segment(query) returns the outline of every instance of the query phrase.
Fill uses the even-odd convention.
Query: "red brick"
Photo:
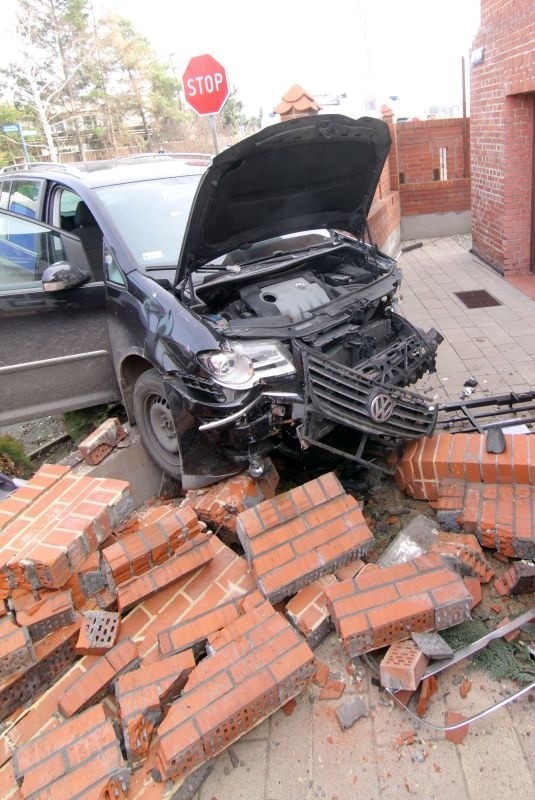
[[[127,757],[130,764],[136,765],[147,758],[153,734],[162,717],[162,710],[159,695],[156,687],[151,685],[141,687],[135,692],[131,692],[125,696],[120,698],[118,705],[119,715]]]
[[[14,774],[26,797],[48,796],[56,798],[73,796],[73,787],[76,787],[77,798],[90,790],[97,792],[92,796],[99,796],[100,787],[114,779],[127,790],[128,774],[111,722],[107,720],[103,708],[97,705],[70,721],[64,723],[41,735],[19,748],[13,758]]]
[[[472,686],[472,682],[465,678],[459,686],[459,694],[464,700],[468,695],[471,690]]]
[[[26,485],[18,489],[11,495],[4,499],[0,505],[0,531],[20,513],[24,511],[34,501],[69,472],[69,468],[60,465],[44,464],[38,470],[30,479]],[[2,541],[0,537],[0,546]]]
[[[497,455],[485,453],[485,435],[477,433],[460,433],[454,434],[440,433],[428,440],[423,440],[416,446],[406,449],[398,468],[399,484],[414,497],[433,501],[437,499],[437,481],[444,477],[461,478],[471,483],[492,482],[508,485],[512,483],[531,483],[530,440],[528,435],[506,435],[506,448],[504,453]]]
[[[466,587],[470,593],[471,596],[470,609],[473,609],[476,605],[480,603],[482,599],[482,595],[481,584],[478,578],[470,577],[464,577],[464,582]]]
[[[364,561],[360,559],[356,559],[339,568],[335,572],[335,576],[339,581],[343,581],[354,578],[362,569],[365,565]]]
[[[430,699],[438,690],[438,680],[436,676],[431,676],[422,680],[417,708],[416,710],[419,717],[424,717],[427,711]]]
[[[108,652],[114,646],[118,636],[120,623],[120,615],[114,612],[95,610],[96,611],[83,611],[79,637],[75,649],[78,654],[102,654]]]
[[[496,548],[501,555],[523,558],[535,557],[535,530],[533,526],[535,497],[533,487],[478,484],[468,488],[462,512],[461,519],[464,529],[474,533],[482,546]]]
[[[322,687],[326,684],[329,679],[330,674],[330,670],[328,665],[324,662],[318,662],[316,659],[316,668],[313,679],[314,683]]]
[[[448,566],[461,574],[475,576],[481,583],[486,583],[490,580],[494,573],[486,559],[476,537],[472,534],[451,533],[440,531],[431,547],[431,551],[439,554]]]
[[[461,726],[445,732],[445,738],[456,744],[461,744],[468,733],[469,729],[469,725],[459,725]],[[458,725],[466,719],[462,714],[452,711],[447,711],[445,714],[445,726],[449,726]]]
[[[328,680],[325,684],[318,696],[320,700],[327,700],[338,699],[342,695],[345,690],[346,686],[345,682],[343,681]]]
[[[69,717],[79,712],[105,694],[112,682],[124,671],[136,665],[138,661],[138,650],[131,641],[127,640],[117,645],[105,655],[95,661],[83,675],[63,693],[58,703],[58,707],[64,717]]]
[[[154,685],[162,703],[167,703],[170,698],[182,689],[190,673],[195,666],[195,661],[192,649],[181,652],[147,665],[143,663],[139,669],[134,669],[119,676],[116,681],[115,686],[116,695],[119,700],[130,692],[135,693],[138,689],[148,686]]]
[[[398,581],[396,585],[399,596],[404,597],[408,597],[435,589],[438,589],[447,584],[459,582],[457,575],[450,570],[444,568],[430,571],[416,577]]]
[[[12,622],[6,615],[0,618],[0,678],[5,678],[22,671],[26,669],[35,663],[36,658],[33,646],[28,630],[24,627],[20,627]]]
[[[17,612],[17,623],[22,626],[26,626],[33,641],[40,639],[57,629],[73,623],[75,619],[74,611],[70,591],[54,592],[45,596],[40,600],[29,605]]]
[[[315,671],[313,655],[305,642],[300,642],[290,651],[273,660],[269,666],[269,670],[279,685],[279,694],[281,698],[281,702],[285,702],[288,698],[299,693],[312,678]],[[296,679],[300,676],[299,683]]]
[[[360,573],[355,580],[329,587],[325,591],[329,610],[346,650],[352,656],[407,638],[412,631],[426,631],[438,627],[443,628],[448,620],[454,625],[468,617],[470,596],[459,575],[444,568],[442,559],[435,554],[426,554],[406,564],[372,570],[368,575]],[[361,588],[361,584],[375,588]],[[401,593],[405,597],[397,599]],[[413,577],[407,576],[412,571]]]
[[[380,664],[380,679],[383,686],[392,690],[406,690],[415,691],[420,683],[428,663],[428,659],[412,639],[407,639],[392,644]]]
[[[269,462],[267,473],[259,479],[254,479],[246,473],[242,473],[207,489],[193,490],[187,493],[187,500],[202,520],[206,523],[226,542],[232,542],[237,541],[236,530],[236,518],[239,513],[267,499],[274,497],[279,478],[274,466]]]
[[[190,648],[208,639],[209,635],[214,633],[239,617],[239,611],[236,603],[230,602],[214,608],[209,608],[205,613],[187,619],[170,628],[163,631],[158,635],[159,650],[162,656],[167,656]]]
[[[126,432],[122,426],[118,418],[108,418],[94,431],[90,434],[78,445],[78,450],[85,462],[92,465],[97,464],[123,440],[126,436]]]
[[[87,668],[87,660],[83,659],[76,662],[62,675],[56,679],[49,689],[35,699],[25,715],[19,717],[9,730],[9,737],[14,747],[25,743],[59,721],[59,715],[57,709],[58,698]]]
[[[400,596],[396,584],[379,586],[378,588],[360,591],[356,591],[344,599],[336,602],[336,615],[338,619],[343,619],[345,616],[354,614],[398,600]],[[329,591],[328,596],[331,596]]]
[[[294,631],[289,626],[285,625],[277,634],[253,648],[248,652],[242,655],[238,662],[228,667],[228,673],[233,681],[238,684],[245,680],[247,676],[263,668],[265,665],[270,663],[271,657],[273,652],[277,652],[286,654],[296,646],[299,642]]]
[[[279,619],[280,615],[274,616],[274,608],[262,597],[262,603],[250,609],[235,621],[228,624],[220,631],[216,634],[209,637],[210,647],[214,650],[219,650],[231,641],[249,636],[256,626],[262,627],[263,623],[267,620],[276,622],[275,632],[281,629],[282,621]],[[254,637],[252,641],[257,641]]]
[[[121,633],[132,637],[138,643],[140,654],[146,662],[158,659],[158,633],[189,616],[194,616],[202,612],[206,607],[206,598],[210,596],[212,604],[219,604],[235,597],[242,598],[255,588],[254,579],[248,571],[246,561],[213,536],[212,541],[215,554],[212,561],[144,600],[142,606],[138,605],[123,619]],[[130,619],[138,622],[138,627],[131,625]],[[140,616],[140,608],[143,612]]]
[[[200,523],[192,509],[186,505],[178,509],[169,510],[164,517],[139,527],[139,529],[125,534],[117,541],[102,551],[103,566],[111,586],[122,583],[129,578],[141,574],[151,568],[168,560],[179,546],[199,533],[204,532],[204,523]]]
[[[398,486],[403,490],[407,491],[407,493],[412,494],[412,490],[415,480],[414,466],[416,462],[415,456],[419,449],[420,442],[415,440],[408,443],[403,452],[403,455],[398,464],[396,472],[394,477]]]
[[[184,777],[192,772],[199,766],[207,760],[199,733],[193,722],[188,720],[170,731],[166,736],[160,736],[156,751],[160,774],[166,777]]]
[[[35,655],[35,663],[4,681],[0,695],[0,720],[4,719],[16,709],[22,705],[33,701],[40,693],[48,688],[75,658],[74,646],[78,633],[79,623],[74,623],[68,627],[55,631],[34,645]]]
[[[377,565],[367,565],[364,569],[359,572],[354,581],[355,588],[362,590],[384,585],[386,583],[391,584],[391,583],[404,578],[416,575],[418,571],[417,565],[411,561],[409,561],[391,566],[386,574],[384,570]]]
[[[366,644],[371,646],[372,642],[372,629],[365,613],[357,613],[340,619],[335,616],[335,626],[342,640],[348,643],[346,649],[349,649],[350,643],[353,644],[353,640],[361,637]],[[362,652],[366,652],[363,648]]]
[[[464,456],[465,480],[470,483],[481,482],[481,477],[480,460],[481,454],[485,449],[486,438],[484,434],[474,433],[456,434],[465,437],[465,451]]]
[[[532,483],[530,476],[530,455],[529,440],[527,436],[521,435],[515,435],[511,437],[511,442],[513,453],[513,460],[515,467],[515,482],[519,484],[524,484],[528,485]]]
[[[375,647],[381,647],[385,645],[404,638],[413,631],[420,632],[431,630],[434,626],[434,610],[431,598],[427,595],[421,595],[393,602],[387,606],[370,609],[367,614],[373,633]]]
[[[205,564],[213,558],[215,553],[211,538],[203,533],[199,533],[195,537],[178,548],[175,555],[162,564],[154,567],[146,573],[123,583],[117,589],[118,606],[121,613],[170,584],[176,581]]]

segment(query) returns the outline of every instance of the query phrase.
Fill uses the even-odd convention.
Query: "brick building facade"
[[[471,61],[471,143],[473,248],[478,255],[504,274],[524,274],[535,271],[535,156],[535,12],[533,0],[481,0],[481,25],[473,43]]]

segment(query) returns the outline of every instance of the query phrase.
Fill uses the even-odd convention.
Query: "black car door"
[[[120,398],[114,374],[105,311],[105,287],[102,279],[93,274],[78,237],[22,215],[0,210],[0,426],[30,419],[113,401]],[[41,278],[46,267],[64,261],[86,272],[86,282],[73,288],[51,291],[46,289]]]

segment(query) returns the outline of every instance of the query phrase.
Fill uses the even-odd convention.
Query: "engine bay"
[[[211,277],[196,287],[196,295],[205,305],[209,313],[229,322],[233,320],[249,320],[282,317],[291,325],[312,318],[317,310],[345,297],[349,298],[376,280],[396,271],[394,262],[381,254],[370,254],[368,247],[347,247],[335,248],[318,256],[299,259],[299,265],[287,261],[276,271],[267,263],[257,266],[253,273],[250,268],[240,269],[235,274]],[[395,289],[400,280],[393,280],[391,289]]]

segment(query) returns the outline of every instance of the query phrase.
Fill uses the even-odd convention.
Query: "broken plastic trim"
[[[535,391],[518,393],[514,392],[482,398],[476,398],[459,402],[439,404],[438,413],[437,428],[448,430],[457,425],[455,432],[464,432],[474,430],[481,432],[492,427],[516,425],[535,421],[534,416],[503,419],[506,415],[513,413],[517,415],[535,410]],[[494,417],[499,417],[498,421],[490,421]]]
[[[452,658],[433,665],[425,671],[422,681],[463,660],[467,657],[481,650],[491,641],[500,638],[513,631],[535,618],[535,606],[528,611],[506,624],[501,626],[483,637],[457,652]],[[402,707],[409,715],[420,722],[425,726],[434,730],[444,732],[452,731],[466,726],[513,702],[534,689],[535,689],[535,681],[510,696],[474,715],[450,726],[441,726],[432,724],[416,714],[397,697],[397,692],[385,688],[386,692],[398,706]]]

